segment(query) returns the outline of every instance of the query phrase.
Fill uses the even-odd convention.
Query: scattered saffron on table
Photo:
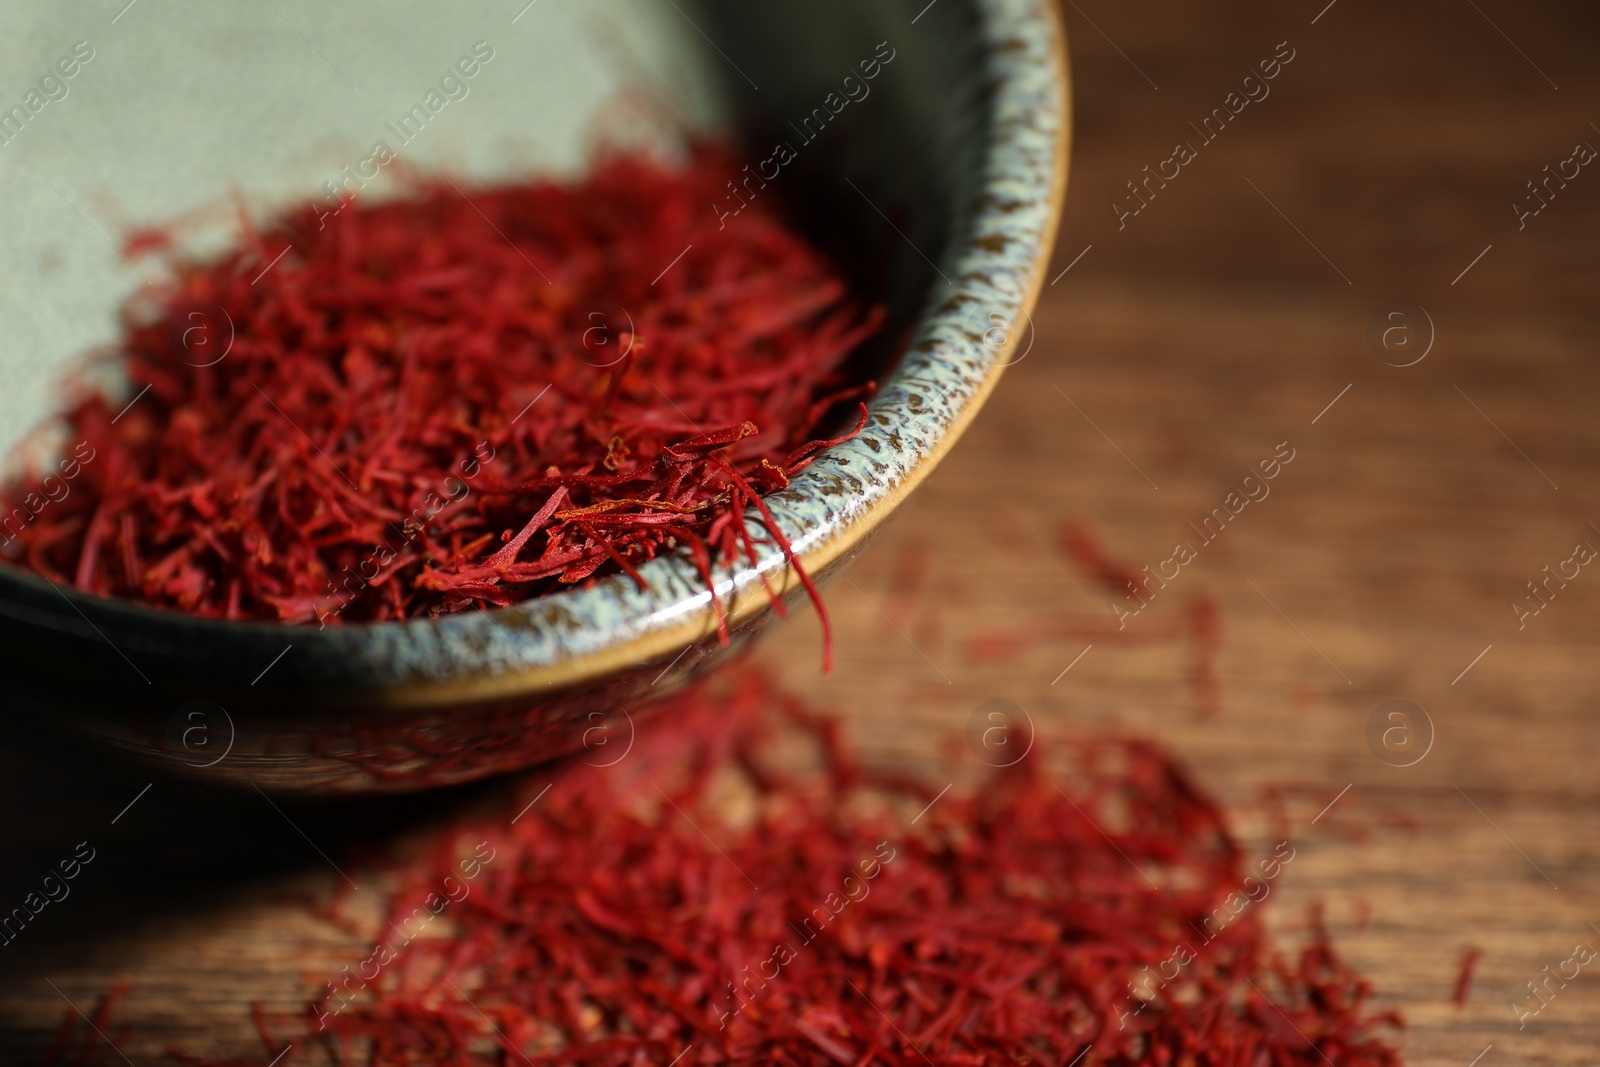
[[[302,1015],[257,1017],[266,1063],[292,1044],[293,1063],[594,1065],[784,1064],[811,1067],[1135,1064],[1205,1067],[1395,1067],[1397,1015],[1368,1009],[1369,984],[1346,967],[1315,920],[1306,947],[1286,954],[1271,947],[1247,877],[1275,877],[1231,836],[1221,812],[1165,753],[1146,741],[1101,737],[1037,747],[1023,762],[953,787],[859,766],[834,720],[816,717],[756,672],[740,668],[682,695],[640,731],[629,757],[606,769],[579,764],[527,778],[498,814],[473,817],[439,840],[435,859],[410,866],[373,931],[387,952],[362,943],[339,974],[310,976],[319,993]],[[399,935],[450,876],[458,889],[429,935],[402,943]],[[1290,842],[1266,850],[1292,860]]]
[[[182,258],[156,231],[135,235],[134,251],[163,253],[172,277],[122,310],[122,338],[110,356],[129,381],[127,396],[80,395],[65,414],[66,432],[93,451],[62,500],[49,503],[22,477],[0,490],[5,558],[83,590],[209,616],[297,623],[395,619],[507,604],[601,575],[625,573],[643,585],[638,566],[667,551],[687,552],[707,579],[713,565],[755,561],[760,538],[747,533],[743,516],[753,508],[814,599],[816,594],[762,500],[816,460],[830,431],[860,429],[871,387],[851,365],[851,355],[880,328],[882,309],[864,307],[825,258],[762,203],[723,228],[706,208],[735,167],[722,151],[706,146],[677,170],[636,158],[606,158],[577,185],[546,181],[474,188],[419,175],[397,199],[294,208],[258,228],[241,214],[242,240],[211,259]]]
[[[1477,966],[1483,954],[1482,949],[1476,946],[1468,946],[1464,951],[1452,995],[1452,1001],[1458,1009],[1464,1008],[1469,998]]]
[[[1188,678],[1193,692],[1196,718],[1205,722],[1221,712],[1222,698],[1219,665],[1223,631],[1220,609],[1210,593],[1194,592],[1183,603],[1181,621],[1158,616],[1133,627],[1115,615],[1065,616],[1055,612],[1010,631],[984,631],[968,639],[968,658],[977,663],[1014,658],[1036,646],[1048,646],[1057,650],[1074,645],[1143,646],[1188,640],[1190,647]],[[1064,556],[1082,576],[1120,597],[1135,597],[1141,574],[1130,565],[1113,560],[1089,525],[1074,521],[1062,525],[1057,539]]]

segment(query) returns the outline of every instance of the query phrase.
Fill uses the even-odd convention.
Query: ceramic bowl
[[[121,227],[170,217],[238,190],[253,209],[318,195],[464,54],[493,55],[405,151],[413,163],[475,178],[581,169],[597,122],[614,138],[661,139],[664,128],[713,130],[734,139],[756,168],[785,143],[792,157],[759,195],[779,197],[891,319],[882,344],[862,357],[884,369],[865,430],[829,451],[768,504],[809,572],[821,580],[838,569],[928,475],[973,418],[1005,367],[1032,346],[1031,309],[1052,247],[1066,175],[1069,123],[1063,30],[1051,0],[779,0],[758,4],[599,0],[580,6],[514,0],[492,18],[421,0],[375,6],[282,1],[271,5],[134,4],[106,23],[59,4],[0,17],[0,67],[41,76],[43,106],[0,128],[0,222],[9,238],[0,255],[0,310],[8,345],[0,355],[0,429],[8,448],[52,406],[51,383],[87,348],[113,340],[116,307],[140,281],[110,243]],[[642,568],[648,591],[622,576],[491,612],[320,629],[202,619],[78,593],[0,564],[0,646],[8,663],[6,726],[79,755],[108,754],[211,783],[313,793],[422,789],[513,769],[605,743],[621,744],[640,709],[730,656],[773,616],[762,575],[800,609],[794,575],[758,523],[751,528],[764,553],[756,565],[714,575],[734,636],[722,646],[705,584],[688,559],[661,558]]]

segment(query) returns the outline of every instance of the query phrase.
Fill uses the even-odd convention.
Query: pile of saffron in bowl
[[[794,1067],[978,1067],[982,1065],[1240,1067],[1398,1067],[1398,1016],[1369,1007],[1370,986],[1341,960],[1316,920],[1297,951],[1276,950],[1265,934],[1261,886],[1290,876],[1297,847],[1287,839],[1247,854],[1218,809],[1167,754],[1146,741],[1101,737],[1034,747],[1025,759],[975,780],[955,766],[934,781],[869,769],[854,759],[836,721],[814,715],[756,671],[736,667],[706,687],[684,692],[639,731],[625,757],[530,775],[495,813],[472,815],[438,838],[430,859],[405,865],[379,922],[354,923],[344,896],[324,916],[361,934],[338,973],[306,974],[314,998],[295,1014],[255,1013],[263,1062],[419,1067],[425,1064],[615,1067],[790,1064]],[[117,1062],[100,1037],[69,1010],[52,1056],[57,1064]],[[101,1030],[116,1035],[109,999],[95,1013]]]
[[[164,254],[168,279],[135,296],[122,311],[121,339],[104,355],[127,381],[123,395],[82,390],[62,416],[73,477],[22,471],[0,490],[0,557],[79,590],[207,616],[303,623],[403,619],[507,604],[606,574],[630,574],[662,552],[686,552],[708,579],[713,565],[755,561],[759,547],[743,519],[753,507],[784,554],[794,555],[760,500],[806,467],[828,443],[826,432],[858,426],[871,385],[850,370],[850,355],[878,330],[883,313],[857,299],[825,256],[763,204],[723,227],[709,209],[735,167],[717,147],[701,147],[677,168],[627,156],[601,160],[582,181],[473,186],[424,175],[391,200],[296,207],[257,226],[241,216],[242,237],[225,253],[185,258],[171,232],[141,233],[130,250]]]

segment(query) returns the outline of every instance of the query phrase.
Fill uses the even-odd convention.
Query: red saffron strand
[[[879,329],[885,314],[853,297],[836,269],[764,204],[723,228],[706,209],[735,167],[724,150],[703,145],[677,170],[631,157],[605,158],[578,184],[539,181],[463,190],[444,180],[416,176],[397,199],[347,202],[334,214],[308,204],[256,225],[241,215],[238,244],[211,259],[187,258],[148,229],[133,236],[133,251],[165,255],[172,279],[122,309],[122,338],[110,358],[139,394],[133,403],[90,392],[71,403],[62,421],[86,449],[63,498],[47,501],[24,475],[0,487],[0,518],[7,519],[1,557],[87,591],[208,616],[328,624],[425,616],[507,604],[618,573],[643,583],[639,567],[662,554],[684,552],[704,575],[753,553],[744,513],[763,524],[829,627],[820,598],[760,496],[783,487],[823,449],[860,433],[872,382],[861,382],[851,358]],[[854,431],[831,437],[852,406],[862,409]]]
[[[1124,596],[1132,595],[1136,601],[1141,572],[1132,565],[1114,561],[1108,556],[1100,541],[1087,525],[1077,522],[1069,522],[1062,527],[1059,534],[1061,547],[1067,556],[1087,578],[1100,584],[1109,591]]]
[[[1458,974],[1452,994],[1452,1001],[1458,1009],[1464,1008],[1469,998],[1477,966],[1483,954],[1482,949],[1476,946],[1468,946],[1463,953]]]

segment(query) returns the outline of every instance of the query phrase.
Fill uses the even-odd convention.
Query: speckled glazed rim
[[[1050,258],[1065,189],[1070,139],[1067,58],[1060,16],[1051,0],[974,0],[990,79],[990,126],[968,231],[938,268],[952,281],[944,299],[924,313],[902,359],[869,406],[869,421],[857,438],[831,448],[767,504],[809,574],[820,574],[860,545],[920,484],[965,431],[1021,344],[1031,344],[1033,308]],[[662,557],[641,568],[647,590],[623,576],[499,609],[438,619],[339,626],[320,631],[293,630],[297,658],[317,675],[316,660],[378,707],[414,709],[505,698],[535,698],[671,658],[715,632],[716,618],[703,577],[687,557]],[[762,551],[757,565],[715,572],[715,586],[731,628],[772,609],[761,579],[788,594],[799,580],[756,517],[746,520]],[[213,643],[221,631],[252,644],[283,641],[283,626],[197,619],[75,593],[94,614],[117,616],[122,634],[141,619],[148,630],[132,639],[170,640],[203,625]],[[1012,324],[995,345],[992,310]]]

